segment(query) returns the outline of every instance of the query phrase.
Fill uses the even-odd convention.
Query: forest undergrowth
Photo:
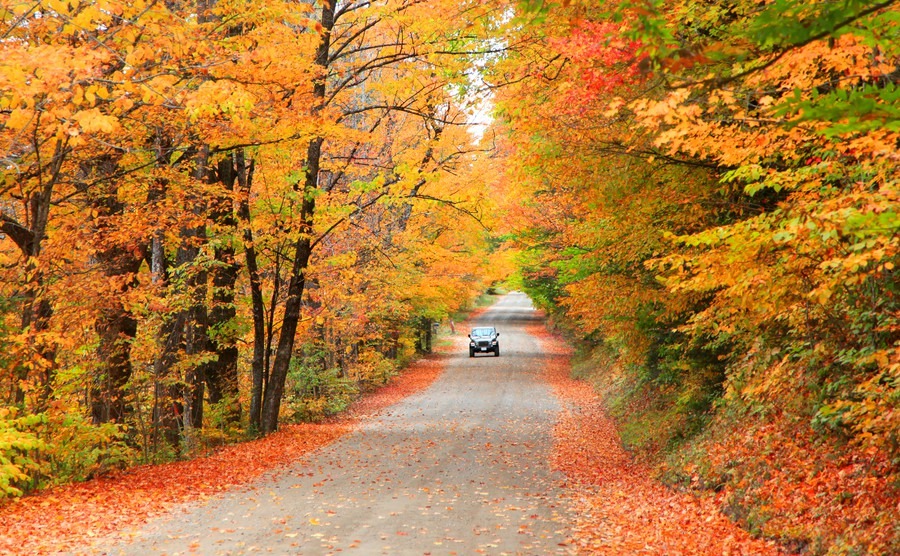
[[[439,354],[420,359],[384,386],[357,400],[346,413],[315,423],[302,423],[283,426],[275,433],[257,440],[228,446],[207,457],[158,465],[145,465],[116,474],[81,483],[66,485],[13,501],[0,508],[0,554],[54,554],[62,552],[80,552],[115,538],[126,540],[141,524],[172,509],[177,505],[208,498],[233,487],[250,483],[265,474],[274,472],[295,462],[306,454],[329,443],[350,432],[365,418],[430,385],[443,370]]]
[[[765,555],[783,553],[775,543],[754,538],[720,511],[720,500],[715,497],[699,497],[669,489],[654,478],[651,470],[635,460],[622,446],[614,421],[607,415],[603,402],[589,383],[571,377],[571,350],[562,339],[549,333],[543,325],[535,325],[528,331],[541,339],[542,351],[550,355],[544,374],[564,408],[554,429],[555,443],[552,465],[566,475],[568,498],[575,516],[572,544],[583,554],[685,554]]]

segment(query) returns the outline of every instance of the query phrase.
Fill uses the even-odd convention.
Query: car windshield
[[[493,328],[475,328],[472,332],[471,336],[481,336],[488,337],[493,334]]]

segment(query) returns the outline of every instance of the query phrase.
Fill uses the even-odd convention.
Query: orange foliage
[[[732,434],[713,425],[713,440],[703,445],[709,460],[701,467],[694,462],[683,461],[684,470],[694,482],[714,480],[722,476],[730,476],[731,480],[717,496],[718,502],[744,524],[758,527],[763,524],[766,531],[787,532],[781,539],[791,546],[819,551],[826,550],[832,539],[840,538],[843,546],[858,546],[869,554],[889,554],[893,549],[898,513],[896,491],[891,478],[892,462],[876,450],[828,450],[815,441],[816,435],[808,423],[782,412],[765,423],[748,423],[742,434]],[[865,527],[847,527],[852,522],[866,523]]]
[[[0,509],[0,553],[45,554],[80,550],[115,534],[132,529],[178,504],[204,498],[238,485],[245,484],[295,462],[305,454],[329,443],[352,430],[361,420],[430,385],[443,372],[440,357],[430,357],[418,362],[391,382],[355,403],[346,415],[322,423],[288,425],[265,438],[227,447],[207,457],[160,465],[144,465],[119,474],[77,484],[60,487],[8,503]]]
[[[552,464],[569,478],[567,495],[577,517],[572,543],[584,554],[700,554],[759,555],[781,553],[773,543],[754,539],[720,512],[715,499],[699,499],[689,494],[672,491],[653,479],[648,469],[632,460],[622,447],[613,421],[608,417],[590,384],[570,378],[570,351],[560,339],[547,333],[543,326],[533,325],[528,332],[540,338],[543,352],[554,355],[544,369],[546,378],[565,407],[554,430],[555,444]]]
[[[521,47],[506,62],[531,67],[534,79],[514,80],[497,94],[507,138],[506,172],[526,204],[516,237],[523,246],[523,287],[580,341],[590,376],[611,408],[629,448],[659,466],[654,472],[674,484],[701,492],[715,490],[723,511],[751,532],[812,553],[896,553],[900,548],[897,528],[900,439],[900,313],[896,269],[900,264],[898,171],[900,47],[892,38],[898,15],[897,3],[680,0],[662,3],[572,1],[539,12],[540,25],[520,27]]]
[[[0,7],[0,201],[0,392],[24,413],[40,415],[52,399],[95,423],[115,424],[147,461],[193,450],[213,420],[226,434],[238,434],[249,404],[252,429],[274,431],[292,359],[328,352],[312,373],[335,373],[365,390],[407,360],[418,332],[463,307],[503,272],[485,263],[491,191],[481,186],[478,151],[468,130],[472,53],[488,37],[492,8],[401,0],[353,5],[273,0],[266,2],[159,3],[141,0],[67,3],[52,0]],[[28,477],[29,489],[71,477]]]

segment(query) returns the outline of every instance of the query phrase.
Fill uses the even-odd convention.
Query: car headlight
[[[470,347],[474,347],[476,345],[474,341],[471,341],[470,343]]]

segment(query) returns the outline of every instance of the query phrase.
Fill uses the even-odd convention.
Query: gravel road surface
[[[390,407],[334,443],[303,458],[296,464],[256,483],[200,503],[189,504],[148,525],[136,535],[134,542],[113,546],[107,554],[348,554],[371,555],[570,554],[567,545],[569,520],[561,494],[562,476],[549,468],[548,460],[552,445],[551,429],[560,406],[539,376],[543,357],[537,340],[524,329],[539,318],[525,294],[511,292],[471,324],[494,326],[500,331],[501,356],[481,355],[469,359],[463,330],[454,339],[455,351],[445,356],[445,372],[429,388]]]

